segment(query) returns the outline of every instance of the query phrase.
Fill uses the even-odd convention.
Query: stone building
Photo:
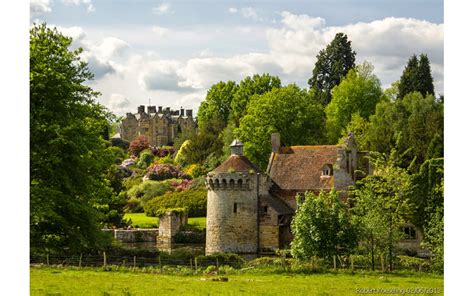
[[[206,240],[206,255],[218,252],[255,253],[273,252],[278,248],[287,247],[292,239],[290,224],[297,206],[296,196],[307,191],[318,193],[322,190],[330,190],[334,187],[344,199],[349,186],[363,176],[358,171],[369,173],[369,164],[364,157],[365,153],[357,151],[353,135],[350,134],[343,145],[297,146],[281,147],[279,134],[272,134],[272,151],[266,173],[261,171],[243,155],[243,144],[236,140],[231,145],[231,156],[218,167],[207,175],[206,182],[208,193]]]
[[[140,135],[145,135],[147,138],[151,146],[156,146],[171,145],[180,132],[185,130],[196,129],[196,124],[193,118],[193,113],[191,109],[172,110],[168,107],[164,109],[162,106],[158,106],[158,111],[155,106],[147,106],[147,109],[145,113],[145,106],[141,105],[135,114],[127,113],[121,124],[121,138],[127,141],[131,141]]]

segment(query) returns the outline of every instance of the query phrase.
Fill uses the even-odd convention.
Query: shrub
[[[184,171],[185,173],[193,178],[196,178],[202,176],[206,174],[206,170],[205,169],[202,165],[196,164],[192,164],[188,166],[184,169]]]
[[[120,138],[112,138],[111,140],[111,144],[112,146],[122,148],[122,149],[126,150],[128,149],[130,144],[129,142],[124,140]]]
[[[144,209],[147,216],[157,216],[156,212],[157,213],[163,209],[180,207],[187,208],[189,212],[189,217],[201,217],[206,216],[207,202],[207,191],[203,190],[187,190],[179,192],[169,193],[162,196],[159,196],[152,199],[145,204]]]
[[[131,142],[129,146],[129,150],[132,155],[137,156],[141,153],[140,152],[144,150],[149,147],[149,143],[147,139],[144,135],[140,135]]]
[[[153,161],[154,157],[151,151],[147,149],[145,150],[141,151],[139,160],[137,163],[137,167],[144,169],[146,169]]]
[[[163,195],[167,192],[172,192],[176,190],[173,184],[178,184],[183,180],[175,179],[170,179],[162,181],[157,181],[151,180],[145,181],[134,186],[127,191],[127,195],[131,198],[133,197],[142,200],[143,204],[155,197]]]
[[[234,268],[241,268],[245,262],[245,260],[238,255],[233,253],[216,253],[211,255],[205,256],[201,255],[196,257],[196,262],[197,260],[198,265],[205,266],[211,266],[217,264],[217,260],[218,261],[220,265],[224,266],[225,265],[231,266]]]
[[[161,158],[168,156],[172,156],[175,152],[175,149],[172,147],[168,146],[164,146],[160,148],[158,148],[154,147],[152,151],[154,153],[152,154]]]
[[[415,257],[405,256],[401,255],[396,257],[401,266],[408,269],[418,271],[425,271],[429,270],[431,266],[428,260]]]
[[[191,190],[206,190],[205,183],[206,180],[204,176],[202,176],[197,178],[196,178],[191,181],[193,181],[190,187],[188,188]]]
[[[173,165],[169,164],[158,164],[151,166],[148,170],[146,175],[150,180],[154,180],[158,181],[163,180],[174,178],[190,179],[189,176],[185,175],[179,168]]]
[[[143,212],[143,208],[142,204],[139,199],[133,197],[129,199],[128,198],[127,204],[125,210],[125,212],[132,213],[138,213]]]

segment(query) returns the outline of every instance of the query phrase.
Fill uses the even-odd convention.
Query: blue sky
[[[357,64],[367,60],[375,66],[374,71],[385,88],[398,79],[409,56],[413,54],[427,53],[431,61],[436,93],[444,93],[443,72],[444,67],[443,52],[444,34],[443,1],[333,1],[131,1],[65,0],[32,0],[30,4],[31,22],[45,22],[58,27],[63,33],[75,38],[73,46],[85,48],[83,58],[88,61],[96,79],[89,84],[102,93],[99,101],[118,114],[135,110],[138,104],[147,104],[149,98],[154,105],[196,108],[203,99],[209,86],[221,80],[240,80],[248,75],[267,72],[281,77],[284,84],[295,83],[305,88],[318,52],[328,44],[337,32],[344,32],[348,35],[357,54]]]

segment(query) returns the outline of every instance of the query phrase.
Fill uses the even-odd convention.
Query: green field
[[[157,228],[158,226],[158,218],[154,217],[149,217],[144,214],[146,213],[127,213],[124,215],[124,219],[131,219],[133,227],[138,228]],[[195,217],[191,218],[188,218],[188,224],[193,225],[200,229],[204,229],[206,226],[206,217]]]
[[[79,269],[30,267],[30,289],[31,295],[244,295],[360,295],[364,293],[356,293],[356,288],[380,288],[389,289],[428,288],[437,288],[435,295],[442,295],[443,283],[443,276],[424,274],[405,275],[357,274],[353,275],[346,273],[335,274],[331,273],[306,275],[302,274],[265,274],[259,275],[249,274],[227,275],[228,282],[213,281],[217,276],[193,275],[195,276],[165,275],[135,272],[121,272],[103,271],[99,269]]]

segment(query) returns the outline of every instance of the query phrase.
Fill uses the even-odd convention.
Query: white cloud
[[[167,60],[159,59],[153,60],[145,57],[144,62],[146,63],[143,67],[138,79],[139,85],[145,90],[159,90],[181,92],[188,92],[193,89],[183,84],[183,79],[177,72],[180,67],[182,67],[182,63],[175,60]]]
[[[91,0],[62,0],[60,1],[66,5],[76,5],[74,6],[85,5],[87,8],[87,12],[94,12],[95,10],[95,8],[92,3]]]
[[[261,20],[258,15],[255,9],[251,7],[245,7],[241,9],[241,14],[242,12],[243,17],[255,20]]]
[[[283,17],[282,22],[284,24],[289,28],[296,30],[310,30],[314,28],[319,28],[324,27],[325,23],[325,19],[318,17],[314,18],[309,16],[305,14],[301,15],[296,15],[291,13],[287,11],[282,11],[281,16]]]
[[[232,14],[234,14],[238,12],[238,9],[234,7],[232,7],[228,9],[228,12]]]
[[[173,13],[173,11],[171,11],[171,5],[168,3],[163,3],[158,6],[153,8],[152,11],[154,14],[159,15],[164,15],[169,13]]]
[[[166,37],[169,33],[169,29],[163,27],[157,26],[153,26],[152,29],[152,31],[160,37]]]
[[[41,15],[51,11],[51,1],[49,0],[30,0],[30,17],[35,16]]]
[[[109,96],[109,98],[106,107],[110,109],[113,112],[117,114],[119,113],[123,113],[130,112],[133,106],[131,106],[129,98],[122,94],[114,93]]]

